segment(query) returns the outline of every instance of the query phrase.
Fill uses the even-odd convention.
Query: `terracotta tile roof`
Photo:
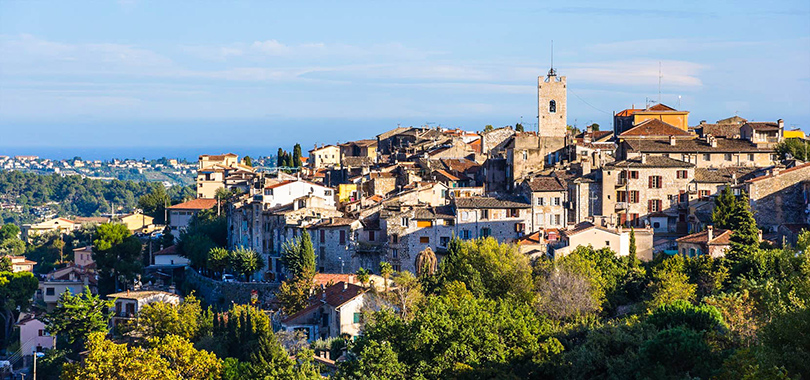
[[[451,181],[458,181],[461,179],[451,174],[444,170],[440,169],[437,170],[433,171],[437,173],[438,173],[446,178]]]
[[[621,161],[609,163],[604,166],[614,168],[620,169],[628,167],[631,168],[690,168],[695,166],[694,164],[672,158],[661,156],[647,156],[644,163],[641,158],[633,158]]]
[[[414,209],[414,219],[421,220],[446,219],[455,219],[455,214],[451,206],[443,206],[433,207],[427,206],[429,207],[421,207]]]
[[[447,169],[457,173],[462,173],[472,169],[477,170],[479,169],[481,165],[474,161],[468,159],[460,158],[442,158],[440,161],[444,164]]]
[[[111,219],[108,217],[73,217],[73,221],[80,223],[108,223]]]
[[[648,119],[627,130],[619,135],[620,138],[631,137],[660,136],[683,136],[685,137],[692,136],[690,133],[658,119]]]
[[[580,232],[588,230],[597,226],[590,222],[582,222],[577,224],[571,229],[568,230],[564,230],[561,232],[565,235],[569,235],[569,236]]]
[[[736,124],[700,124],[695,128],[700,128],[700,132],[702,136],[711,135],[715,137],[726,138],[734,138],[739,137],[741,133],[740,130],[741,126]]]
[[[541,235],[541,231],[538,231],[524,236],[519,239],[518,240],[518,245],[531,245],[540,244],[542,241]]]
[[[176,255],[177,253],[177,247],[176,245],[172,245],[170,246],[165,248],[159,251],[154,253],[153,255],[157,256],[164,255]]]
[[[665,105],[661,103],[659,103],[654,105],[647,108],[646,111],[677,111],[677,110],[671,107]]]
[[[188,210],[186,209],[197,210],[204,210],[213,208],[217,203],[217,199],[211,199],[199,198],[168,207],[171,209],[181,209]]]
[[[375,139],[361,139],[363,140],[351,141],[340,145],[343,146],[347,146],[354,145],[367,147],[368,146],[372,146],[377,144],[377,140]]]
[[[740,125],[745,123],[749,121],[748,120],[744,118],[743,118],[736,115],[731,117],[723,119],[717,121],[717,124],[735,124]]]
[[[810,168],[810,162],[798,166],[794,166],[793,168],[782,170],[774,174],[763,176],[758,177],[747,180],[746,182],[755,182],[763,180],[777,176],[787,173],[789,173],[797,170],[801,170],[805,168]]]
[[[631,116],[637,112],[642,111],[644,110],[642,109],[636,109],[632,108],[630,109],[626,109],[622,111],[621,111],[614,116],[623,117]]]
[[[508,208],[529,208],[532,206],[528,203],[526,203],[521,199],[516,198],[511,200],[507,199],[501,199],[490,197],[464,197],[462,198],[455,198],[454,202],[457,208],[470,209],[485,209]]]
[[[410,127],[398,127],[396,128],[383,133],[376,136],[379,140],[383,140],[395,135],[402,133],[411,129]]]
[[[359,284],[359,282],[354,274],[324,273],[316,273],[313,279],[313,283],[315,287],[319,287],[322,285],[326,286],[336,284],[340,282],[345,282],[353,284]]]
[[[279,187],[280,187],[296,181],[290,180],[286,180],[284,181],[266,186],[264,189],[273,189]]]
[[[735,139],[721,139],[717,138],[717,147],[713,147],[703,139],[676,140],[676,145],[671,145],[669,141],[659,140],[629,139],[624,141],[632,151],[637,152],[663,153],[666,152],[691,153],[705,153],[728,152],[732,153],[765,152],[773,152],[772,148],[760,148],[748,141]]]
[[[732,232],[731,230],[719,229],[715,229],[713,232],[713,239],[708,242],[708,231],[706,230],[689,235],[676,239],[676,242],[685,243],[715,245],[729,245]]]
[[[342,281],[325,288],[324,291],[319,291],[309,299],[309,305],[302,310],[284,319],[285,322],[307,314],[319,308],[322,304],[327,304],[334,308],[341,306],[364,293],[364,289],[360,286]],[[321,294],[325,292],[325,296]]]
[[[756,168],[748,167],[725,167],[723,168],[696,168],[695,170],[694,181],[701,183],[733,183],[734,181],[733,175],[736,174],[737,181],[741,182],[753,178],[757,170]]]
[[[342,158],[342,164],[345,166],[357,167],[361,167],[370,166],[374,164],[372,158],[365,156],[350,156]]]
[[[563,181],[558,178],[554,177],[549,177],[541,176],[539,177],[535,177],[530,180],[527,179],[526,181],[529,187],[533,191],[563,191],[567,189]]]
[[[324,219],[312,225],[311,228],[321,228],[340,227],[344,227],[349,226],[356,221],[356,219],[337,217],[332,218]]]

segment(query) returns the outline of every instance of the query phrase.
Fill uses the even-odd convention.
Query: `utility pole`
[[[37,356],[38,358],[38,354],[35,350],[33,353],[33,377],[32,375],[33,380],[36,380],[37,376]]]

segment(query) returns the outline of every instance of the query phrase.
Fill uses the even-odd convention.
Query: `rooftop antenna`
[[[556,76],[556,73],[554,69],[553,60],[553,40],[551,40],[551,56],[550,63],[551,63],[550,67],[549,76]]]
[[[662,72],[661,61],[659,61],[659,75],[658,80],[659,78],[658,91],[658,102],[660,105],[661,101],[661,88],[662,76]]]

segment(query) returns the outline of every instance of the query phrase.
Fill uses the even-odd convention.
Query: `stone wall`
[[[215,308],[228,308],[231,301],[238,304],[250,304],[251,290],[257,290],[259,295],[259,304],[267,304],[273,301],[275,297],[274,293],[278,287],[278,284],[265,283],[246,283],[238,282],[228,283],[214,280],[201,275],[191,268],[187,267],[185,275],[185,282],[184,286],[186,291],[194,291],[196,296]]]
[[[774,227],[783,224],[800,224],[806,221],[804,198],[802,186],[802,182],[810,178],[810,163],[805,165],[782,171],[776,175],[757,178],[746,183],[746,187],[751,201],[751,207],[758,224],[762,226]]]

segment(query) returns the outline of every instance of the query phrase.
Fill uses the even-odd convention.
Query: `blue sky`
[[[592,121],[610,127],[611,113],[658,97],[658,68],[662,64],[662,102],[691,111],[690,124],[739,114],[751,120],[782,120],[810,132],[810,1],[797,1],[563,2],[389,1],[350,2],[188,1],[20,1],[0,0],[0,146],[91,146],[267,147],[269,153],[298,141],[307,146],[373,136],[398,125],[426,124],[480,130],[485,124],[512,125],[522,118],[529,125],[536,117],[536,77],[548,71],[551,39],[555,44],[554,62],[560,74],[569,77],[568,122],[582,126]]]

